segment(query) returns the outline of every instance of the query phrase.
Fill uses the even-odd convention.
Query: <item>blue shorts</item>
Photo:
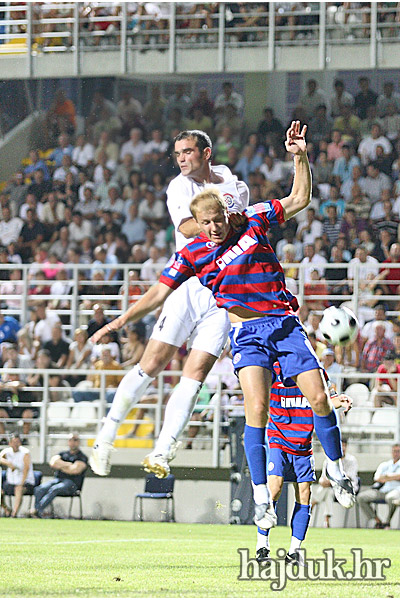
[[[261,366],[273,372],[273,363],[278,360],[280,365],[284,384],[286,384],[286,380],[306,371],[323,368],[298,318],[292,315],[283,316],[269,316],[233,324],[231,329],[230,336],[234,367],[236,371],[247,366]]]
[[[312,482],[316,481],[315,470],[315,463],[313,455],[303,456],[290,454],[279,448],[269,448],[268,475],[275,475],[284,478],[284,481],[301,483],[304,482]]]

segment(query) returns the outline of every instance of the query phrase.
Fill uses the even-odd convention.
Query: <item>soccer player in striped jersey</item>
[[[174,263],[163,271],[159,282],[125,313],[107,325],[110,330],[118,329],[129,320],[138,320],[162,304],[171,293],[190,277],[197,276],[203,284],[211,290],[218,306],[227,310],[232,326],[230,337],[234,364],[244,395],[246,421],[244,443],[252,481],[255,504],[255,523],[264,530],[276,525],[276,518],[267,485],[265,432],[273,365],[278,359],[285,379],[293,379],[309,402],[314,412],[314,427],[327,456],[328,464],[327,472],[339,503],[348,508],[354,504],[354,494],[350,480],[344,474],[340,459],[342,455],[340,432],[320,363],[291,305],[293,298],[287,290],[283,270],[268,240],[267,234],[269,227],[281,224],[307,206],[311,197],[311,176],[305,138],[307,127],[300,128],[300,122],[293,121],[286,134],[285,148],[295,156],[295,174],[291,192],[286,198],[259,203],[245,210],[246,222],[236,231],[230,225],[226,203],[218,189],[207,188],[191,201],[191,211],[201,230],[200,236],[176,253]],[[92,338],[94,342],[98,340],[97,333]]]
[[[210,290],[203,286],[197,278],[192,278],[181,286],[166,301],[141,359],[124,377],[118,387],[110,409],[96,438],[89,461],[92,471],[101,476],[109,475],[111,467],[111,454],[119,426],[125,419],[130,410],[141,399],[151,382],[168,364],[177,350],[186,342],[188,354],[179,383],[173,391],[166,406],[163,426],[153,449],[142,462],[146,471],[155,473],[158,478],[166,477],[170,471],[169,463],[174,458],[179,444],[178,440],[189,421],[204,381],[227,342],[230,324],[226,311],[218,308]],[[176,247],[178,251],[199,234],[201,230],[190,212],[190,204],[195,195],[211,185],[217,187],[227,202],[233,223],[243,223],[244,219],[240,214],[249,204],[249,191],[247,185],[236,177],[225,165],[211,165],[212,143],[207,133],[199,130],[181,131],[174,141],[174,153],[181,173],[170,182],[167,191],[167,207],[175,228]],[[99,339],[109,329],[107,324],[97,335]]]
[[[280,496],[284,481],[293,483],[295,490],[295,501],[291,521],[292,536],[289,550],[286,558],[287,562],[299,562],[301,558],[299,552],[302,543],[305,538],[310,519],[311,511],[310,499],[311,493],[311,483],[315,481],[315,473],[312,440],[314,428],[312,408],[294,381],[287,380],[285,386],[282,380],[279,363],[275,363],[272,375],[272,381],[270,401],[270,414],[267,429],[269,450],[268,463],[268,486],[275,506]],[[270,555],[269,530],[265,530],[258,527],[257,537],[256,556],[258,562],[268,564]],[[335,408],[343,408],[345,414],[349,411],[352,405],[352,399],[344,394],[338,395],[333,385],[328,382],[330,396]]]

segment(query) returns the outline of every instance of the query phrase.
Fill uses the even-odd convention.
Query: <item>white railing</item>
[[[81,54],[105,47],[119,51],[121,73],[126,73],[128,65],[127,54],[132,51],[144,51],[151,49],[168,52],[169,72],[176,71],[176,56],[180,48],[215,48],[218,52],[218,71],[224,71],[226,50],[233,47],[266,47],[267,53],[266,70],[274,70],[278,49],[287,46],[318,46],[318,68],[325,69],[329,60],[328,46],[360,43],[369,47],[370,68],[375,68],[380,58],[377,48],[380,44],[396,40],[399,36],[398,17],[399,9],[397,3],[364,3],[364,8],[346,8],[345,4],[318,2],[310,2],[302,10],[291,10],[289,2],[287,8],[278,7],[271,1],[267,11],[263,11],[263,3],[248,12],[232,13],[228,4],[220,2],[206,14],[201,6],[198,11],[191,14],[182,13],[176,3],[163,3],[163,12],[160,16],[147,15],[140,9],[131,10],[129,3],[118,2],[74,3],[60,3],[46,4],[44,12],[39,3],[31,3],[1,7],[5,17],[1,23],[0,44],[0,55],[20,54],[27,56],[27,74],[32,77],[34,68],[32,57],[49,52],[74,53],[75,76],[80,73]]]
[[[65,439],[72,430],[79,428],[83,439],[93,439],[110,405],[107,401],[106,377],[110,375],[122,375],[121,370],[109,371],[95,371],[100,377],[100,388],[91,388],[91,391],[98,393],[98,399],[86,403],[94,407],[96,415],[91,411],[90,417],[82,417],[83,423],[77,423],[74,414],[73,407],[79,407],[80,402],[73,402],[71,389],[71,401],[50,402],[50,392],[58,391],[64,393],[69,390],[64,387],[52,387],[49,383],[49,379],[53,374],[63,377],[79,374],[84,375],[93,374],[93,369],[35,369],[43,378],[43,387],[25,387],[23,391],[43,394],[40,401],[18,403],[22,407],[40,409],[40,416],[35,419],[23,419],[32,423],[32,428],[38,429],[27,435],[31,440],[38,439],[40,462],[46,462],[52,445],[57,439]],[[384,375],[385,378],[397,380],[397,389],[394,408],[377,408],[371,405],[369,398],[361,403],[359,398],[353,396],[354,406],[347,417],[340,416],[342,433],[350,437],[352,443],[357,443],[361,451],[370,452],[371,445],[386,445],[400,440],[400,375]],[[193,420],[188,425],[200,428],[200,435],[195,439],[207,440],[212,447],[212,464],[207,466],[218,468],[221,463],[221,449],[228,441],[223,431],[229,426],[230,414],[239,415],[242,408],[237,403],[221,402],[222,393],[232,396],[240,397],[242,393],[240,389],[222,391],[222,377],[220,373],[217,385],[213,393],[213,402],[205,407],[208,413],[206,421]],[[182,374],[177,371],[164,371],[157,377],[157,384],[135,408],[144,409],[153,415],[151,420],[154,425],[154,439],[156,439],[162,426],[166,395],[170,391],[165,382],[165,378]],[[368,383],[375,374],[354,371],[341,372],[336,378],[339,391],[346,389],[349,383],[362,382]],[[69,417],[64,416],[62,420],[52,418],[50,414],[50,406],[55,404],[72,409]],[[0,370],[0,376],[6,373],[27,374],[27,369],[4,369]],[[14,421],[13,425],[19,426],[21,419],[7,419],[0,419],[5,424]],[[148,420],[137,420],[133,419],[125,422],[134,425],[144,423],[149,424]],[[156,396],[156,402],[147,401],[149,395]]]
[[[52,281],[36,280],[30,273],[32,269],[41,270],[41,264],[0,264],[1,270],[21,270],[22,278],[12,283],[19,286],[17,293],[1,293],[2,313],[17,317],[23,326],[29,321],[29,307],[39,300],[64,302],[67,306],[57,309],[58,314],[70,322],[63,327],[67,332],[73,332],[82,320],[88,320],[92,314],[91,308],[85,305],[85,301],[102,303],[106,306],[105,314],[114,317],[127,310],[130,303],[138,299],[140,295],[129,295],[129,286],[140,286],[147,290],[155,281],[130,280],[129,271],[140,271],[142,264],[119,264],[115,267],[120,274],[117,281],[93,281],[88,274],[101,268],[106,273],[114,268],[109,265],[69,264],[60,265],[59,269],[67,272],[71,292],[65,295],[40,294],[30,295],[29,290],[32,286],[45,284],[51,287]],[[320,269],[323,275],[333,269],[349,269],[349,263],[318,263],[314,264],[284,263],[283,269],[293,268],[298,270],[298,275],[294,281],[296,288],[294,292],[298,299],[300,306],[307,303],[321,314],[324,307],[319,305],[325,301],[330,304],[346,302],[351,304],[353,310],[357,314],[371,302],[381,301],[393,307],[386,313],[390,317],[399,317],[399,312],[393,308],[396,302],[400,302],[400,295],[389,293],[376,296],[372,289],[367,288],[367,281],[364,276],[365,268],[378,270],[389,267],[387,263],[372,266],[358,263],[350,266],[352,277],[338,280],[323,279],[314,283],[322,285],[325,290],[318,289],[318,293],[312,293],[312,289],[307,282],[306,274],[313,267]],[[382,279],[378,282],[383,285],[400,285],[400,281]],[[400,268],[400,263],[390,263],[389,268]],[[104,294],[104,289],[110,289],[114,293]],[[0,280],[0,291],[3,284],[7,284],[6,280]],[[88,285],[92,288],[89,293],[84,293]],[[93,287],[98,287],[99,293],[93,293]],[[79,279],[82,271],[85,275],[86,279]],[[164,267],[160,263],[159,270]],[[12,307],[7,305],[11,301]],[[123,291],[119,291],[122,285]]]

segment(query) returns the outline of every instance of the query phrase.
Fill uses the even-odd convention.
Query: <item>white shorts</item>
[[[163,309],[152,333],[151,338],[180,348],[186,341],[188,348],[204,351],[218,358],[226,344],[231,325],[226,311],[217,307],[211,292],[200,283],[197,278],[193,277],[183,284],[169,296],[164,304]]]

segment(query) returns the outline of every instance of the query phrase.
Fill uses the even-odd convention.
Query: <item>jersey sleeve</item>
[[[185,281],[196,274],[194,267],[190,261],[182,251],[175,253],[175,259],[172,264],[167,265],[160,277],[159,281],[162,283],[175,290]]]
[[[259,217],[268,228],[274,226],[283,224],[285,222],[283,208],[280,201],[274,199],[269,201],[257,203],[249,207],[244,211],[247,217]]]
[[[182,221],[193,217],[193,216],[190,210],[190,201],[188,201],[188,196],[184,192],[184,190],[180,189],[176,182],[172,181],[168,187],[167,192],[167,206],[170,216],[175,228],[178,229]]]

